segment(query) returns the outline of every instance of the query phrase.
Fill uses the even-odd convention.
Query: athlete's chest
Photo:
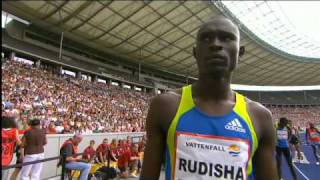
[[[278,140],[287,140],[288,138],[288,132],[287,128],[282,128],[284,129],[277,129],[277,136]]]
[[[174,173],[175,179],[196,179],[200,176],[204,179],[214,179],[218,178],[231,179],[247,179],[246,171],[252,148],[252,140],[249,128],[243,119],[233,112],[227,115],[214,117],[202,114],[196,110],[191,110],[190,112],[180,117],[176,130],[175,145]]]
[[[193,98],[195,105],[196,103],[195,108],[196,108],[201,112],[210,116],[222,116],[227,114],[230,113],[235,105],[236,102],[231,100],[228,100],[220,102],[210,102],[202,101],[196,98],[194,100]]]
[[[225,137],[232,137],[246,139],[251,139],[251,133],[249,128],[247,124],[239,115],[234,112],[232,112],[223,116],[212,116],[206,115],[201,112],[197,109],[194,109],[179,118],[177,125],[176,132],[188,132],[207,135],[211,135]]]

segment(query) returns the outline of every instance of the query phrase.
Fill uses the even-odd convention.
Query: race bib
[[[277,138],[280,140],[287,140],[288,138],[288,132],[285,130],[277,130]]]
[[[317,132],[310,132],[310,137],[312,138],[316,138],[320,136]]]
[[[175,180],[190,180],[199,179],[203,180],[222,179],[243,180],[248,178],[246,172],[249,159],[250,150],[249,141],[237,138],[228,138],[217,136],[211,136],[194,134],[177,132],[174,171],[173,176]]]

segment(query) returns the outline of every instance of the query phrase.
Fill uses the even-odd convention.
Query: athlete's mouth
[[[217,54],[216,54],[212,56],[211,56],[207,58],[206,57],[207,62],[211,63],[209,64],[222,65],[226,65],[227,63],[226,59],[227,59],[225,56]]]

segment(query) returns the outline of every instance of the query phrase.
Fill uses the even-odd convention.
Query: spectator
[[[140,157],[138,149],[138,144],[132,144],[130,154],[130,158],[129,165],[132,177],[137,177],[134,174],[135,170],[139,174],[142,166],[141,165]]]
[[[108,143],[108,139],[106,138],[104,139],[103,140],[102,144],[100,144],[97,148],[97,162],[100,163],[105,163],[107,160],[107,152],[109,147]]]
[[[50,134],[56,134],[57,132],[55,126],[54,121],[51,121],[49,125],[47,133]]]
[[[65,125],[64,128],[61,133],[64,134],[73,134],[73,131],[71,130],[69,125]]]
[[[131,177],[138,177],[132,173],[137,169],[138,162],[140,158],[138,154],[138,149],[137,145],[132,145],[131,149],[125,149],[123,153],[120,156],[118,160],[118,167],[120,171],[120,177],[124,178]],[[129,176],[129,172],[130,170],[130,174]]]
[[[138,151],[140,152],[144,152],[145,145],[146,141],[146,136],[144,135],[143,134],[142,138],[139,143],[138,147]]]
[[[17,126],[13,117],[6,116],[4,113],[2,117],[1,123],[2,127],[2,149],[1,154],[2,162],[2,166],[7,166],[11,163],[14,151],[15,144],[16,142],[19,146],[21,144],[21,140],[19,138],[18,133]],[[6,179],[8,174],[7,175],[8,171],[2,171],[2,179]]]
[[[82,159],[86,162],[90,163],[94,163],[94,161],[96,157],[96,152],[94,147],[95,143],[94,139],[93,141],[92,139],[90,142],[90,145],[86,148],[85,149],[83,153],[84,153],[82,157]]]
[[[61,134],[64,128],[62,125],[62,122],[58,121],[56,121],[55,124],[55,132],[59,134],[60,132]]]
[[[16,143],[15,154],[16,152],[16,164],[24,163],[23,162],[23,158],[22,154],[25,155],[24,150],[25,149],[21,148],[21,145],[17,145]],[[10,178],[10,180],[16,180],[22,168],[21,165],[20,167],[16,167],[13,172]],[[19,135],[23,135],[25,132],[31,129],[26,121],[24,121],[24,130],[19,130]]]
[[[112,141],[110,145],[111,153],[112,161],[117,161],[118,156],[119,158],[120,153],[119,148],[117,142],[117,140],[116,139],[112,139]]]
[[[24,136],[22,140],[22,145],[24,149],[24,154],[21,154],[22,158],[24,155],[23,162],[23,163],[30,162],[38,160],[42,160],[44,157],[44,146],[47,142],[45,132],[44,130],[40,129],[40,120],[38,119],[34,119],[30,121],[30,123],[31,129],[25,132]],[[27,165],[22,167],[21,172],[21,180],[28,180],[30,174],[31,178],[31,179],[38,180],[40,179],[41,170],[42,170],[43,163],[37,163],[35,164]]]
[[[82,136],[78,135],[74,135],[73,138],[68,139],[70,140],[65,141],[60,150],[60,155],[66,155],[66,162],[63,162],[62,158],[58,164],[58,166],[62,164],[62,163],[66,163],[65,164],[66,169],[73,170],[79,170],[80,172],[80,180],[87,180],[90,170],[91,166],[89,163],[81,162],[82,161],[80,157],[79,159],[76,154],[78,153],[78,145],[82,140]]]
[[[132,142],[132,137],[128,136],[127,137],[127,138],[125,142],[124,143],[124,147],[128,150],[130,150],[133,143]]]

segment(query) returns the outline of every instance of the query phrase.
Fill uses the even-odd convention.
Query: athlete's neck
[[[214,78],[210,78],[204,77],[199,76],[199,80],[194,84],[194,86],[197,96],[201,97],[199,98],[204,98],[207,100],[224,100],[229,99],[233,94],[230,85],[230,81],[231,81],[229,77]]]

